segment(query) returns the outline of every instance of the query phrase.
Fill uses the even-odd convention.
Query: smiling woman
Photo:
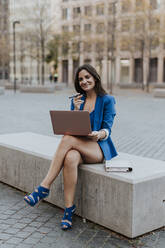
[[[94,68],[90,64],[86,64],[79,67],[75,76],[75,89],[80,94],[71,100],[71,110],[83,111],[84,110],[89,111],[92,131],[93,132],[84,137],[64,135],[57,149],[48,172],[41,185],[36,188],[34,192],[29,195],[24,197],[24,200],[31,206],[33,206],[41,200],[48,196],[49,194],[50,187],[63,167],[64,186],[65,210],[61,225],[62,230],[66,230],[72,227],[72,216],[74,213],[76,208],[74,204],[74,198],[77,181],[77,177],[78,165],[82,163],[98,163],[103,162],[104,159],[109,160],[117,155],[117,153],[110,136],[114,118],[116,114],[115,107],[115,101],[114,97],[108,95],[102,87],[100,77]]]

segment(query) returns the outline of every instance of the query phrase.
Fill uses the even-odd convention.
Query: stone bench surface
[[[50,86],[46,85],[41,86],[43,85],[23,85],[25,86],[20,86],[20,92],[27,93],[25,92],[30,93],[53,93],[55,90],[55,86],[53,85],[48,85]]]
[[[145,180],[149,180],[153,178],[158,177],[165,175],[165,161],[160,161],[153,159],[141,157],[120,152],[118,156],[112,160],[112,167],[113,165],[113,160],[118,160],[122,159],[131,161],[133,172],[129,173],[109,173],[105,172],[103,164],[87,164],[80,167],[83,169],[83,167],[96,172],[101,173],[106,176],[119,179],[125,181],[129,183],[134,184],[141,182]],[[52,160],[54,154],[60,142],[61,138],[51,136],[47,136],[28,132],[26,133],[20,133],[8,134],[0,135],[0,144],[7,147],[17,149],[21,151],[48,159]]]
[[[165,98],[165,89],[161,88],[157,88],[153,90],[154,96],[155,97],[161,97]]]
[[[113,167],[113,161],[130,160],[134,171],[130,173],[105,173],[103,164],[84,164],[79,167],[79,178],[76,193],[77,214],[131,238],[135,237],[161,227],[165,225],[165,207],[164,203],[165,195],[165,162],[157,160],[135,156],[123,153],[119,153],[119,155],[111,161]],[[41,181],[46,174],[50,165],[51,160],[61,139],[56,136],[45,136],[28,132],[26,133],[17,133],[0,135],[0,180],[5,183],[9,184],[26,192],[31,192]],[[63,183],[62,172],[52,186],[50,195],[46,200],[60,207],[64,207],[63,194]]]

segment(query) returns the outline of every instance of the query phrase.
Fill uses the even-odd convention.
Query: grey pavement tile
[[[30,232],[31,233],[36,231],[38,229],[35,227],[28,226],[22,229],[22,231],[26,232]]]
[[[17,220],[12,218],[10,218],[6,220],[5,219],[4,223],[7,224],[11,225],[17,223]]]
[[[5,240],[3,241],[7,240],[13,236],[11,234],[1,233],[0,231],[0,240]]]
[[[43,226],[43,223],[34,221],[30,223],[29,226],[31,227],[35,227],[39,228],[39,227]]]
[[[45,243],[43,243],[39,242],[39,243],[32,247],[37,248],[46,248],[44,247],[51,248],[52,246],[52,245],[46,244],[45,246]],[[56,244],[53,244],[53,247],[54,248],[60,248],[60,246],[56,246]],[[22,248],[21,246],[20,248]]]
[[[20,243],[19,246],[18,244],[16,248],[33,248],[34,247],[35,248],[35,246],[28,244]]]
[[[32,222],[32,219],[26,218],[24,217],[18,221],[21,223],[28,224]]]
[[[25,228],[28,224],[18,223],[14,224],[12,227],[14,228],[21,229]]]
[[[10,238],[8,241],[7,239],[7,243],[14,244],[20,244],[23,239],[21,239],[23,238],[14,237]]]
[[[5,230],[9,228],[10,228],[11,225],[3,223],[1,223],[0,226],[0,230]]]
[[[23,242],[25,244],[33,244],[33,245],[38,243],[39,241],[39,239],[35,239],[31,237],[26,238]]]
[[[45,227],[41,227],[37,229],[39,232],[44,233],[48,233],[52,231],[52,228]]]
[[[43,239],[41,238],[45,237],[46,234],[41,233],[37,231],[33,233],[29,236],[34,239],[36,238],[37,239]]]
[[[16,245],[15,244],[3,243],[5,244],[1,244],[0,247],[1,248],[16,248]]]
[[[4,214],[9,215],[13,215],[17,212],[15,210],[11,210],[9,209],[5,211],[4,210]]]
[[[41,243],[50,244],[57,242],[57,240],[60,238],[55,236],[53,237],[52,235],[51,237],[49,236],[50,237],[47,236],[43,237],[40,241]]]
[[[0,216],[0,220],[5,220],[9,218],[11,216],[3,214],[1,212]]]
[[[14,237],[23,238],[23,239],[29,237],[31,234],[32,233],[21,231],[20,231],[14,235],[16,236]]]
[[[4,229],[4,233],[10,234],[14,234],[18,233],[20,229],[11,227],[9,228],[5,230]]]

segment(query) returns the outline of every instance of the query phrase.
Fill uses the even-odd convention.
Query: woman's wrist
[[[100,140],[106,140],[109,136],[109,130],[107,129],[101,129],[100,131],[102,134]]]
[[[105,138],[106,138],[106,134],[105,130],[101,130],[99,131],[100,137],[99,139],[101,140]]]

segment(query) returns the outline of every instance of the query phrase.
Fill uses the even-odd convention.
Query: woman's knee
[[[69,135],[64,135],[62,138],[61,143],[65,145],[68,144],[74,146],[77,141],[76,140],[77,138],[73,136]]]
[[[73,150],[73,149],[69,151],[68,152],[65,157],[64,164],[64,166],[68,166],[66,167],[70,166],[69,167],[77,165],[81,162],[81,157],[80,153],[76,150]]]

